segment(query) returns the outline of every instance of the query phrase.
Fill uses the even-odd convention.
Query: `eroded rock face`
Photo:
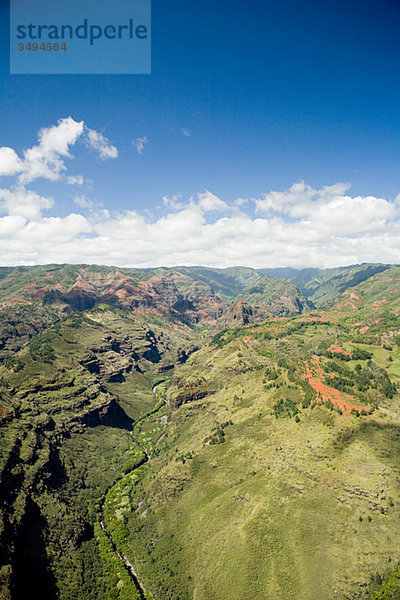
[[[257,309],[242,300],[239,300],[231,304],[227,310],[218,321],[218,327],[222,329],[226,327],[240,327],[255,322],[257,318]]]
[[[106,382],[123,382],[127,374],[134,369],[140,372],[145,368],[145,361],[155,364],[160,362],[164,350],[168,347],[166,342],[161,338],[157,338],[151,329],[143,330],[143,336],[139,339],[133,339],[128,336],[105,336],[100,343],[91,347],[86,353],[80,361],[80,364],[90,373],[98,376]]]
[[[209,395],[211,392],[204,390],[194,390],[192,391],[186,390],[181,393],[170,399],[169,404],[172,410],[176,410],[178,408],[182,405],[202,399]]]
[[[272,317],[285,317],[300,314],[306,310],[309,310],[309,306],[303,303],[299,297],[295,296],[281,296],[267,304],[261,305],[253,305],[241,299],[234,301],[216,322],[216,328],[219,329],[234,327],[239,327],[251,324],[259,323]]]
[[[143,270],[122,270],[115,268],[65,265],[59,266],[7,269],[0,281],[0,351],[19,349],[26,341],[58,320],[72,313],[85,311],[99,304],[104,304],[143,317],[153,315],[179,324],[183,323],[189,326],[203,325],[209,328],[240,325],[256,322],[271,316],[289,316],[313,308],[304,296],[290,283],[261,276],[249,269],[253,285],[248,285],[244,282],[239,283],[230,276],[229,281],[233,286],[229,305],[223,298],[211,276],[209,284],[204,278],[196,280],[197,274],[190,276],[173,269],[160,269],[150,272]],[[154,352],[148,360],[155,360]]]
[[[57,519],[68,516],[70,526],[66,526],[56,543],[64,550],[78,548],[82,541],[92,536],[91,525],[78,515],[72,516],[70,507],[56,494],[69,478],[58,451],[66,439],[91,427],[105,426],[131,430],[132,422],[112,395],[93,377],[82,370],[78,378],[86,384],[78,386],[61,375],[50,382],[37,383],[29,389],[14,395],[17,408],[13,416],[20,423],[7,455],[3,456],[0,467],[0,502],[4,512],[0,534],[0,552],[5,563],[10,565],[8,581],[1,583],[17,595],[10,597],[22,597],[22,593],[28,591],[25,583],[29,582],[30,592],[41,589],[39,596],[53,598],[57,597],[50,585],[51,566],[48,559],[46,549],[49,542],[49,526],[42,511],[42,499],[50,495],[57,508]],[[36,562],[29,562],[28,572],[24,568],[24,562],[33,556]]]
[[[187,309],[190,323],[197,323],[202,322],[205,324],[211,326],[218,320],[227,309],[228,305],[220,300],[210,286],[202,282],[194,282],[184,296],[187,304]]]

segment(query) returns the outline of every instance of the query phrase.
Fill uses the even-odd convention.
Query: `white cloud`
[[[20,184],[27,185],[40,177],[52,181],[60,180],[62,173],[66,170],[64,159],[71,159],[70,149],[86,131],[87,143],[100,154],[101,159],[114,158],[118,156],[117,148],[109,144],[107,139],[100,133],[87,128],[83,121],[77,122],[70,117],[60,119],[56,125],[41,129],[38,134],[38,144],[25,150],[21,159],[12,148],[0,147],[0,176],[19,175],[18,180]],[[81,185],[84,177],[79,176],[69,176],[66,181],[71,185],[76,184]]]
[[[343,194],[351,188],[350,184],[346,183],[338,183],[331,186],[324,186],[319,190],[315,190],[310,186],[301,181],[294,184],[286,191],[281,192],[272,191],[255,200],[256,208],[256,212],[269,213],[280,212],[289,213],[292,206],[325,199]]]
[[[400,262],[400,216],[396,205],[381,198],[344,195],[344,186],[331,186],[315,190],[305,185],[285,192],[276,192],[290,197],[279,213],[255,218],[243,212],[237,207],[233,210],[223,201],[209,192],[204,192],[184,203],[179,196],[163,199],[168,212],[157,219],[134,211],[112,214],[106,209],[90,213],[89,217],[73,214],[63,218],[42,218],[37,208],[32,213],[36,220],[32,221],[28,211],[24,209],[0,220],[0,251],[5,262],[10,264],[58,262],[80,262],[148,267],[157,265],[200,264],[215,266],[249,265],[255,267],[288,265],[293,267],[316,266],[329,267],[367,261]],[[216,207],[221,213],[216,221],[208,221],[208,213]],[[80,196],[76,201],[78,205],[89,207],[91,202]],[[38,197],[31,200],[42,208],[44,200]],[[297,203],[292,202],[293,194],[297,195]]]
[[[396,209],[395,205],[383,199],[370,196],[365,197],[333,196],[327,198],[323,198],[313,202],[300,203],[291,207],[289,214],[295,218],[304,218],[306,223],[328,232],[339,232],[343,235],[377,230],[385,227],[387,222],[395,216]]]
[[[44,197],[32,191],[28,190],[21,186],[11,190],[0,188],[0,208],[9,215],[16,215],[21,216],[29,220],[37,220],[41,218],[42,210],[47,210],[53,206],[53,199]]]
[[[64,217],[55,217],[45,218],[37,222],[33,222],[27,223],[23,229],[18,233],[21,240],[29,241],[30,244],[36,242],[37,247],[43,246],[45,248],[54,248],[54,244],[53,240],[57,240],[57,244],[63,244],[67,242],[77,242],[81,234],[91,234],[92,227],[88,220],[82,215],[72,213]]]
[[[23,158],[18,157],[14,149],[6,147],[0,147],[0,176],[16,176],[14,183],[10,188],[0,188],[0,213],[7,214],[1,220],[3,233],[6,233],[8,226],[18,224],[24,232],[31,231],[34,224],[44,223],[42,211],[52,208],[54,203],[52,198],[45,197],[32,190],[27,189],[27,185],[39,178],[55,181],[62,180],[71,185],[82,185],[84,181],[83,175],[61,177],[66,168],[63,159],[73,158],[70,152],[70,147],[75,145],[77,141],[87,129],[87,137],[92,140],[93,144],[102,156],[115,154],[116,148],[110,146],[105,138],[94,130],[88,130],[82,121],[78,122],[68,117],[59,120],[56,125],[41,129],[38,134],[38,144],[23,151]],[[93,208],[94,204],[90,203],[81,197],[81,206]],[[63,222],[68,223],[68,217]]]
[[[369,231],[384,227],[387,221],[395,216],[396,206],[384,199],[371,196],[360,197],[362,196],[353,197],[347,194],[351,186],[349,184],[339,183],[316,190],[302,182],[292,185],[286,192],[271,192],[255,200],[256,212],[268,215],[282,215],[302,222],[310,227],[327,232],[339,232],[343,235]]]
[[[351,195],[349,184],[339,183],[315,189],[303,182],[295,183],[286,191],[271,191],[256,199],[239,198],[230,205],[207,189],[186,200],[179,195],[163,198],[163,214],[157,218],[132,210],[115,214],[80,193],[74,199],[77,213],[84,209],[88,216],[74,213],[64,216],[45,216],[44,210],[56,209],[53,199],[26,188],[39,177],[52,181],[60,180],[71,185],[83,185],[84,175],[67,175],[65,161],[72,158],[71,149],[79,139],[98,152],[101,159],[114,158],[119,154],[103,135],[68,117],[39,132],[37,145],[24,151],[21,158],[12,148],[0,147],[0,175],[14,177],[13,186],[0,188],[0,254],[3,264],[32,264],[58,262],[113,264],[123,266],[149,267],[158,265],[199,264],[222,267],[243,264],[255,267],[276,266],[337,266],[365,261],[400,262],[400,195],[393,201],[370,195]],[[143,149],[146,138],[139,138],[134,141],[139,154]],[[250,201],[256,209],[255,218],[246,207]]]
[[[22,230],[26,223],[26,219],[24,217],[16,215],[10,215],[12,216],[7,216],[0,218],[0,236],[6,238],[17,233]]]
[[[245,205],[248,204],[249,200],[250,199],[242,198],[237,198],[233,203],[235,207],[240,207]]]
[[[223,201],[219,198],[210,192],[207,190],[203,193],[198,194],[199,205],[204,212],[209,212],[216,211],[221,212],[229,210],[229,206]]]
[[[79,195],[81,196],[75,196],[73,200],[76,205],[82,208],[92,209],[95,207],[95,203],[91,200],[87,199],[84,195]]]
[[[38,178],[43,178],[54,181],[59,179],[61,174],[65,169],[63,158],[71,158],[69,151],[69,147],[74,145],[83,132],[84,128],[84,123],[75,121],[70,117],[66,118],[60,119],[57,125],[48,128],[44,128],[38,133],[39,144],[29,149],[24,151],[24,157],[21,170],[20,183],[27,184]]]
[[[181,131],[181,134],[185,137],[189,137],[191,136],[191,132],[188,128],[184,127],[186,128],[181,128],[180,133]]]
[[[67,179],[67,183],[70,185],[81,185],[84,183],[84,179],[82,175],[77,175],[75,176],[68,176]]]
[[[108,140],[101,133],[91,129],[87,129],[87,137],[89,146],[98,152],[101,159],[106,160],[112,158],[116,158],[118,155],[118,151],[116,147],[110,144]]]
[[[143,152],[145,144],[149,143],[148,142],[148,138],[145,136],[143,137],[135,138],[132,143],[133,143],[136,148],[137,152],[140,154]]]
[[[66,157],[70,157],[69,150],[69,145],[74,145],[84,130],[84,121],[78,122],[70,117],[59,120],[57,125],[41,129],[38,136],[39,142],[39,146],[44,155],[50,155],[53,153]]]
[[[176,194],[171,197],[171,198],[167,196],[163,196],[162,199],[163,205],[168,208],[172,208],[176,210],[182,210],[185,205],[181,200],[181,196],[180,194]]]
[[[12,148],[6,147],[0,147],[0,176],[8,176],[16,174],[22,170],[22,163],[20,159],[16,153]]]

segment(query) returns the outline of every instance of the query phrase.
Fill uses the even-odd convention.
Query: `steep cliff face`
[[[291,295],[283,292],[282,295],[277,294],[270,302],[258,305],[240,298],[232,303],[216,322],[216,328],[220,329],[228,327],[240,327],[244,325],[259,323],[271,317],[286,317],[295,315],[310,310],[310,304],[301,297],[295,294]],[[251,292],[246,297],[254,302],[257,302],[257,296],[253,299]]]
[[[254,323],[257,318],[257,309],[246,302],[242,300],[237,300],[231,304],[225,313],[219,318],[218,323],[219,328],[234,327],[240,327],[247,324]]]
[[[190,283],[182,294],[181,309],[182,318],[192,325],[201,324],[209,327],[213,327],[218,319],[227,309],[228,305],[219,298],[210,286],[200,281],[195,281]]]
[[[123,462],[131,459],[130,434],[134,416],[141,413],[155,402],[150,388],[159,368],[173,360],[185,360],[192,347],[188,327],[149,325],[124,312],[113,309],[100,308],[65,318],[42,334],[36,334],[32,341],[18,352],[10,353],[0,366],[0,421],[2,442],[0,446],[0,589],[4,598],[22,599],[30,591],[44,598],[57,598],[59,584],[64,589],[63,598],[73,597],[68,580],[76,560],[88,560],[89,553],[98,552],[93,535],[94,503],[117,476]],[[97,556],[94,564],[101,564],[101,559]],[[27,560],[30,567],[23,568]],[[80,576],[87,582],[87,575]]]
[[[261,276],[254,270],[245,268],[221,270],[200,268],[176,270],[172,269],[140,270],[104,267],[61,265],[50,265],[41,267],[0,269],[0,350],[17,350],[32,337],[68,314],[88,310],[99,304],[104,304],[148,319],[150,315],[172,322],[183,323],[193,327],[213,328],[227,312],[226,323],[233,326],[235,320],[229,317],[237,309],[229,306],[239,298],[252,306],[252,322],[271,316],[286,316],[309,310],[312,306],[304,296],[290,283]]]
[[[91,378],[82,379],[82,373],[79,378],[86,383],[81,386],[65,384],[62,380],[56,381],[54,391],[45,385],[37,385],[29,390],[12,393],[8,401],[14,403],[16,410],[14,417],[1,432],[10,443],[9,452],[1,452],[0,473],[0,540],[1,570],[4,577],[0,577],[0,588],[3,593],[16,600],[32,595],[53,600],[58,597],[58,588],[54,570],[53,560],[62,554],[71,557],[92,534],[86,508],[75,506],[73,497],[66,497],[63,491],[71,488],[70,483],[71,473],[61,460],[60,451],[67,441],[94,427],[130,429],[132,421],[121,408],[116,399],[101,385],[95,384]],[[75,462],[78,471],[82,469],[77,456]],[[75,487],[71,494],[79,493],[79,487]],[[57,392],[57,402],[51,397]]]

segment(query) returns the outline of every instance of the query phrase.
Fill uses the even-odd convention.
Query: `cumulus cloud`
[[[105,209],[85,217],[76,213],[62,218],[44,218],[23,209],[0,220],[1,243],[0,250],[10,264],[57,262],[79,262],[148,267],[157,265],[198,264],[217,266],[247,265],[257,267],[290,265],[294,267],[315,266],[329,267],[367,261],[400,262],[400,217],[398,205],[382,198],[353,196],[349,195],[349,187],[340,184],[315,190],[304,184],[297,184],[285,192],[271,192],[262,197],[287,197],[288,201],[281,202],[281,208],[265,216],[258,207],[259,216],[253,217],[234,206],[234,210],[225,202],[207,190],[184,202],[180,197],[164,198],[164,207],[168,212],[155,219],[133,210],[115,214]],[[45,206],[43,199],[36,198],[31,201],[42,210]],[[89,207],[90,202],[81,197],[75,201],[80,206]],[[209,220],[209,213],[217,209],[220,214],[217,220]],[[3,193],[3,203],[8,200]]]
[[[84,183],[83,175],[66,175],[66,160],[72,158],[71,149],[79,139],[98,152],[102,159],[115,158],[119,153],[102,134],[69,117],[39,132],[37,144],[19,156],[14,149],[7,147],[0,148],[0,176],[14,178],[10,187],[0,187],[0,251],[3,264],[33,264],[54,262],[93,263],[126,266],[152,267],[157,265],[198,264],[223,267],[237,265],[263,267],[291,266],[295,267],[314,266],[330,267],[367,261],[400,262],[400,194],[394,201],[371,195],[352,195],[350,184],[338,183],[316,189],[304,182],[294,183],[288,190],[268,192],[255,199],[240,198],[229,204],[208,189],[186,199],[178,195],[162,198],[162,214],[157,217],[133,210],[117,213],[102,207],[82,194],[75,196],[76,212],[63,216],[47,216],[45,212],[52,208],[56,214],[57,206],[52,199],[28,188],[38,177],[77,186]]]
[[[74,145],[84,130],[84,123],[75,121],[70,117],[66,118],[60,119],[57,125],[42,129],[38,135],[39,144],[29,149],[24,151],[24,158],[21,167],[21,174],[19,178],[20,182],[25,184],[29,183],[38,178],[45,178],[53,181],[59,179],[60,175],[65,169],[63,158],[71,158],[69,151],[69,147]]]
[[[40,130],[38,136],[38,144],[28,149],[23,152],[23,158],[18,157],[17,153],[13,149],[6,147],[0,147],[0,176],[9,176],[19,174],[19,182],[24,185],[31,182],[38,177],[52,180],[57,180],[60,176],[61,172],[65,169],[63,158],[70,158],[69,150],[69,146],[74,145],[82,133],[84,127],[83,122],[76,122],[70,117],[64,119],[60,119],[57,125]]]
[[[12,235],[16,234],[23,229],[27,221],[24,217],[16,215],[11,215],[0,218],[0,236],[4,237],[4,239],[9,239]]]
[[[145,136],[143,137],[135,138],[132,143],[133,143],[136,148],[137,152],[140,154],[142,154],[144,149],[145,144],[149,143],[148,142],[148,138]]]
[[[389,202],[385,199],[372,196],[359,196],[353,197],[347,194],[351,186],[344,183],[339,183],[316,190],[302,182],[292,185],[286,192],[271,192],[255,200],[256,212],[268,215],[281,214],[301,222],[310,228],[326,232],[340,232],[342,236],[380,229],[386,226],[387,221],[394,218],[396,213],[396,203]]]
[[[38,134],[38,144],[24,150],[22,158],[10,147],[0,147],[0,176],[9,176],[18,175],[19,184],[26,185],[39,178],[55,181],[59,180],[66,169],[64,160],[73,158],[70,152],[70,147],[74,146],[86,131],[87,144],[97,151],[102,159],[117,157],[118,153],[117,149],[108,143],[107,139],[100,133],[86,127],[83,121],[79,122],[70,117],[60,119],[56,125],[41,129]],[[76,184],[81,185],[83,181],[83,176],[69,176],[66,181],[71,185]]]
[[[110,144],[108,140],[101,133],[91,129],[87,129],[87,137],[89,146],[93,149],[98,152],[101,159],[106,160],[112,158],[117,158],[118,155],[118,151],[116,147]]]
[[[10,176],[16,174],[22,170],[22,162],[16,153],[12,148],[6,147],[0,147],[0,176]]]
[[[20,186],[12,190],[0,188],[0,208],[9,215],[17,215],[33,221],[41,218],[42,210],[47,210],[53,206],[53,199],[41,196],[33,191],[27,190],[24,187]]]
[[[297,206],[307,204],[311,202],[323,201],[331,197],[341,196],[351,188],[351,185],[347,183],[339,183],[329,186],[325,186],[318,190],[315,190],[303,181],[294,183],[287,191],[280,192],[272,191],[261,196],[261,198],[255,200],[256,212],[269,214],[282,212],[289,213],[293,206]]]
[[[205,192],[198,194],[199,206],[206,212],[210,212],[215,211],[222,212],[230,209],[226,202],[223,201],[219,198],[210,192],[211,191],[206,190]]]

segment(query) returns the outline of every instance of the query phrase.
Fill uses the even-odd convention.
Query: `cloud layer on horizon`
[[[117,158],[119,152],[103,135],[68,117],[59,121],[57,125],[41,130],[38,135],[38,144],[26,150],[21,158],[12,148],[0,147],[0,176],[14,177],[12,186],[0,188],[0,263],[6,265],[53,263],[86,263],[146,267],[161,265],[198,264],[223,267],[235,265],[262,267],[290,266],[294,267],[315,266],[328,267],[365,262],[400,262],[400,195],[393,201],[373,196],[351,196],[349,184],[338,183],[316,189],[302,182],[295,183],[286,191],[271,191],[257,198],[238,199],[230,205],[207,189],[184,201],[177,195],[171,199],[163,198],[163,215],[152,217],[133,210],[115,214],[106,209],[94,209],[95,203],[86,201],[82,195],[77,200],[78,212],[62,217],[46,217],[43,212],[55,206],[54,200],[40,195],[26,187],[38,178],[81,186],[85,180],[82,175],[66,175],[66,159],[71,157],[70,150],[80,139],[102,159]]]

